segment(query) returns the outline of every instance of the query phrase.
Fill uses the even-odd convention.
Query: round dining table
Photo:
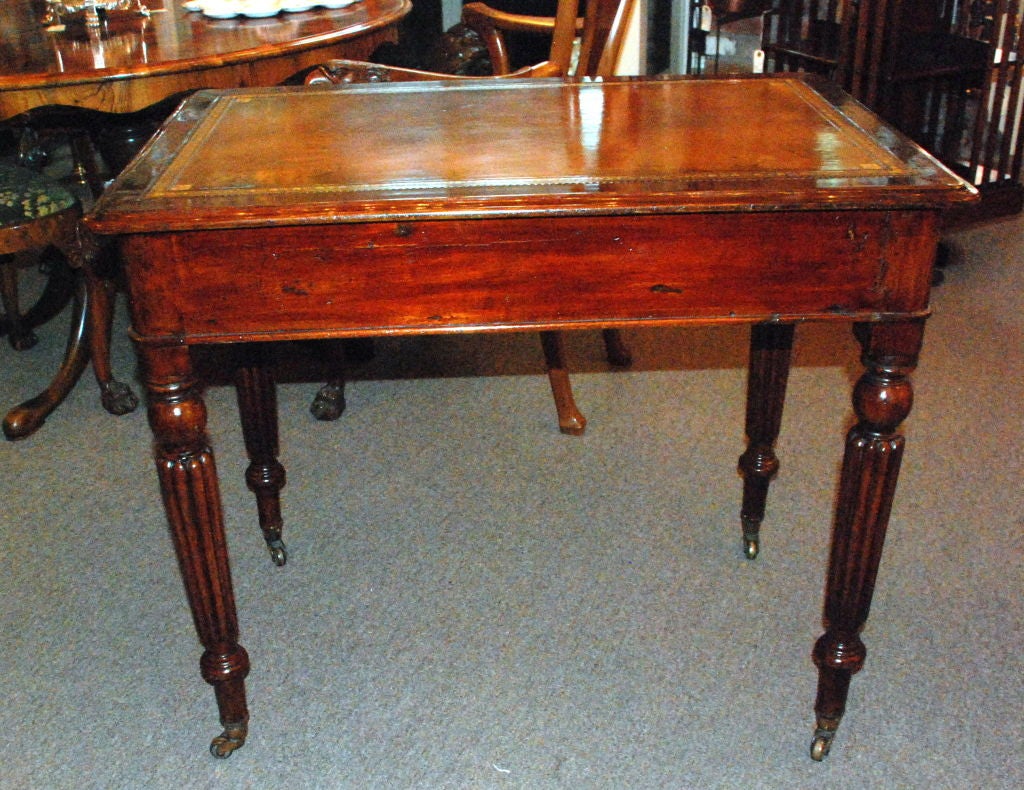
[[[412,9],[410,0],[357,0],[342,8],[311,7],[307,10],[282,11],[269,17],[241,16],[223,18],[187,9],[185,0],[145,0],[146,13],[115,11],[104,15],[99,26],[87,25],[81,12],[51,25],[43,22],[48,6],[43,0],[5,0],[0,6],[0,122],[20,118],[21,124],[78,128],[70,142],[86,137],[101,144],[101,152],[113,174],[122,168],[179,100],[196,90],[276,85],[334,57],[368,61],[383,44],[398,44],[398,24]],[[137,401],[129,389],[114,382],[120,394],[110,399],[109,342],[110,311],[109,283],[100,283],[89,265],[77,278],[71,333],[63,361],[45,391],[10,410],[3,422],[3,433],[12,440],[32,435],[69,393],[91,358],[101,387],[104,408],[118,415],[134,409]],[[297,10],[305,4],[292,0],[281,4]],[[96,178],[83,178],[96,192]]]
[[[332,58],[367,60],[381,44],[398,42],[397,24],[411,9],[411,0],[359,0],[336,10],[315,6],[303,12],[281,12],[268,18],[211,18],[202,12],[186,10],[184,0],[147,0],[148,15],[113,11],[100,27],[88,27],[82,20],[68,19],[64,25],[43,25],[46,4],[37,0],[6,0],[0,6],[0,121],[40,107],[54,105],[81,107],[109,113],[134,113],[175,95],[203,88],[226,88],[277,84],[305,69]]]

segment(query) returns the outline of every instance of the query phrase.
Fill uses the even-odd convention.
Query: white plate
[[[192,12],[201,12],[203,4],[202,0],[187,0],[182,3],[182,8],[187,11]]]
[[[203,15],[209,18],[216,19],[230,19],[238,16],[238,12],[234,10],[219,8],[221,7],[216,7],[213,9],[208,9],[204,8],[202,11]]]

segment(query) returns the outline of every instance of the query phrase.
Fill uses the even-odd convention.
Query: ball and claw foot
[[[810,751],[810,755],[813,760],[820,762],[828,755],[835,735],[835,731],[831,731],[818,729],[811,744]]]
[[[272,560],[276,566],[281,567],[285,565],[287,560],[287,551],[285,545],[281,539],[277,539],[266,542],[270,553]]]
[[[323,421],[333,421],[339,419],[346,407],[343,388],[330,384],[325,384],[317,393],[310,406],[310,412],[317,419]]]
[[[222,734],[214,738],[210,745],[210,751],[213,756],[220,759],[225,759],[231,755],[234,751],[240,748],[244,745],[247,734],[247,725],[238,725],[226,726]]]
[[[115,379],[101,386],[101,402],[105,410],[112,415],[123,415],[134,411],[138,405],[138,399],[129,386]]]

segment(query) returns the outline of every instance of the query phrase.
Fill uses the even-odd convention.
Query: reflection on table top
[[[520,80],[356,85],[345,90],[256,88],[194,94],[165,124],[162,136],[105,193],[89,222],[102,233],[276,225],[418,219],[492,218],[607,214],[935,208],[973,199],[975,192],[908,140],[897,135],[849,97],[821,79],[792,76],[767,79],[608,79],[598,82]],[[252,158],[252,128],[260,128],[260,158]],[[521,124],[521,107],[530,107],[531,124]],[[324,123],[323,118],[345,118],[344,124]]]
[[[213,19],[182,8],[182,0],[150,0],[150,17],[130,14],[113,15],[100,29],[90,29],[74,21],[61,30],[48,29],[40,23],[45,4],[40,2],[6,2],[0,5],[0,60],[4,65],[0,78],[0,90],[22,88],[56,82],[96,81],[133,75],[178,71],[253,59],[265,53],[308,48],[328,41],[391,24],[409,11],[409,0],[361,0],[338,11],[319,8],[299,13],[282,13],[270,18]]]

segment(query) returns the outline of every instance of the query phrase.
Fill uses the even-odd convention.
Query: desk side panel
[[[134,328],[143,339],[188,338],[188,342],[546,327],[819,318],[874,319],[891,315],[918,315],[926,311],[936,237],[933,213],[820,212],[803,213],[578,217],[501,220],[434,221],[200,231],[147,237],[129,247],[129,277],[136,302]]]

